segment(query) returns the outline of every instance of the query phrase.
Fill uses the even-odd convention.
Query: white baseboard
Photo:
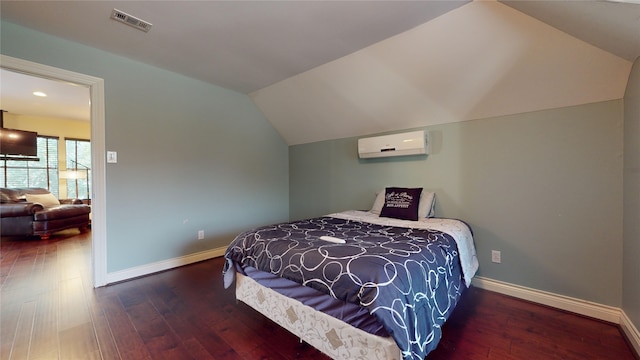
[[[534,289],[486,278],[480,277],[473,278],[472,284],[480,288],[500,293],[522,299],[545,305],[583,315],[613,323],[620,324],[621,310],[617,308],[552,293]]]
[[[486,278],[480,277],[475,277],[472,282],[473,285],[486,290],[492,291],[556,308],[568,311],[619,325],[631,344],[635,351],[637,356],[640,356],[640,333],[632,322],[620,308],[613,307],[543,291]]]
[[[621,311],[621,320],[620,325],[627,338],[635,350],[637,356],[640,357],[640,333],[636,327],[633,324],[624,311]]]
[[[213,258],[223,256],[227,247],[226,246],[220,248],[212,249],[176,258],[161,261],[145,265],[123,270],[111,273],[107,273],[106,278],[108,284],[127,280],[174,268]]]

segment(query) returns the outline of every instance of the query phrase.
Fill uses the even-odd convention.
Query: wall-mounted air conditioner
[[[410,132],[371,137],[358,139],[358,153],[360,158],[372,158],[398,156],[413,155],[427,154],[427,135],[425,131],[415,131]]]

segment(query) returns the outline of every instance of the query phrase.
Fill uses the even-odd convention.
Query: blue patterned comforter
[[[225,273],[234,272],[232,262],[266,271],[324,292],[338,299],[364,306],[379,320],[401,349],[404,359],[422,359],[437,346],[441,336],[441,327],[452,312],[465,286],[461,271],[458,248],[455,240],[448,234],[438,230],[391,226],[333,217],[322,217],[262,227],[239,234],[226,250]],[[329,236],[345,239],[346,243],[338,244],[321,240],[320,236]]]

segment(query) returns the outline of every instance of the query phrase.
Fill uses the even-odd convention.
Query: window
[[[68,198],[91,199],[91,144],[89,140],[71,139],[66,139],[65,143],[66,147],[67,189],[67,194]]]
[[[38,152],[37,156],[39,161],[9,160],[1,160],[1,166],[0,183],[5,187],[11,188],[34,187],[46,188],[57,197],[59,196],[58,161],[58,138],[54,137],[38,136],[37,140]]]

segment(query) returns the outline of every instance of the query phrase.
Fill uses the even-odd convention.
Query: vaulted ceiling
[[[640,55],[640,5],[607,1],[188,1],[3,1],[0,5],[2,19],[196,78],[249,95],[287,142],[295,144],[507,114],[621,98],[633,60]],[[145,33],[108,18],[114,8],[153,23],[152,29]]]

